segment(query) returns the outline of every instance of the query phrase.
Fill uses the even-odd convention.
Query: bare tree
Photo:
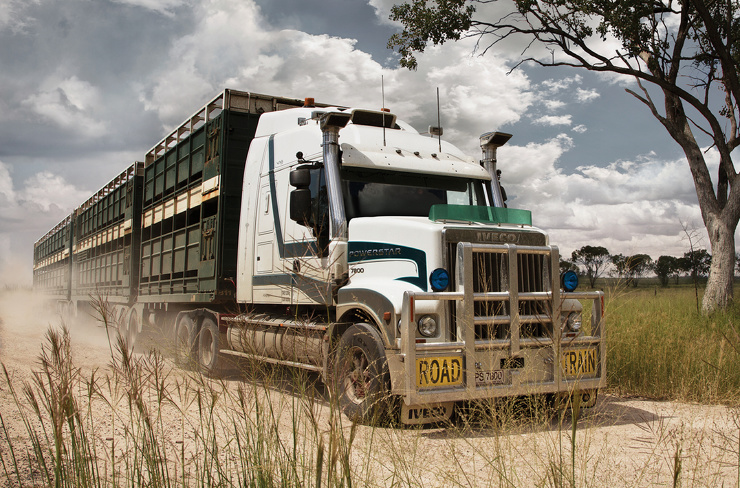
[[[389,45],[399,50],[402,65],[412,68],[416,66],[415,52],[423,52],[428,43],[439,44],[464,37],[476,37],[483,53],[501,41],[523,35],[529,42],[520,62],[531,62],[544,66],[566,66],[633,76],[637,82],[638,90],[626,90],[646,106],[683,150],[693,178],[703,220],[708,232],[713,259],[702,306],[704,313],[726,308],[732,299],[735,249],[734,235],[740,216],[740,184],[731,153],[740,143],[738,124],[740,93],[740,3],[736,0],[607,0],[593,1],[571,0],[512,0],[495,4],[511,6],[509,12],[497,19],[477,14],[475,9],[494,0],[411,0],[392,8],[391,19],[403,22],[404,29],[389,40]],[[695,130],[717,149],[720,161],[715,188]],[[549,58],[527,55],[534,45],[544,46],[552,53]],[[615,51],[612,43],[601,42],[609,38],[617,39],[621,46]]]

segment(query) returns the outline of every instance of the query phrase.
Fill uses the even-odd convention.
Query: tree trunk
[[[681,99],[671,92],[664,90],[666,106],[666,117],[660,120],[674,139],[682,147],[691,171],[703,220],[709,236],[712,256],[709,277],[702,302],[701,312],[705,315],[718,310],[725,310],[732,301],[735,259],[735,246],[734,233],[740,218],[740,184],[732,184],[736,178],[735,174],[730,175],[720,170],[719,191],[727,193],[727,184],[730,184],[729,195],[717,196],[714,192],[714,188],[703,153],[693,135],[689,120],[684,111]],[[732,166],[732,161],[724,161],[720,150],[720,165]],[[725,177],[733,179],[723,182]]]
[[[702,314],[708,314],[718,310],[724,310],[731,303],[733,296],[733,289],[735,258],[735,241],[734,234],[736,225],[729,225],[717,216],[707,219],[706,225],[710,241],[712,257],[709,276],[702,302]]]

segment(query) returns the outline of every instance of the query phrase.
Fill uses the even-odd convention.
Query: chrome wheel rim
[[[347,369],[344,380],[344,390],[348,399],[357,404],[361,404],[366,400],[368,393],[368,389],[371,378],[369,360],[362,349],[356,346],[348,349],[345,365]]]

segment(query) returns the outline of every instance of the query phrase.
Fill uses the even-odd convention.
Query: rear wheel
[[[222,340],[220,332],[216,323],[211,317],[204,318],[200,328],[198,343],[198,358],[199,366],[202,372],[209,375],[216,375],[221,371],[223,360],[221,356]]]
[[[174,339],[175,343],[175,361],[180,367],[187,368],[191,367],[194,362],[196,350],[196,330],[195,323],[189,315],[182,315],[177,322],[175,329]]]
[[[383,342],[379,332],[372,326],[365,324],[355,324],[348,328],[339,341],[335,357],[333,386],[341,409],[351,420],[363,423],[375,423],[383,421],[387,416],[390,397],[389,386],[389,375]]]
[[[133,352],[135,348],[138,339],[139,331],[139,321],[136,312],[132,312],[128,321],[125,329],[123,332],[123,338],[124,338],[129,352]]]

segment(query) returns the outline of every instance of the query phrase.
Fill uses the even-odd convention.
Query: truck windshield
[[[347,220],[357,217],[392,216],[412,216],[427,217],[432,206],[441,204],[487,206],[483,180],[411,173],[389,172],[351,168],[343,168],[341,172],[343,183],[343,193]]]

